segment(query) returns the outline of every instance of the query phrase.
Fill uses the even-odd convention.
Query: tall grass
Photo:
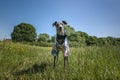
[[[25,45],[17,43],[5,43],[1,42],[0,45],[0,79],[3,80],[120,80],[120,47],[113,46],[99,47],[86,47],[74,48],[70,48],[71,54],[69,57],[69,64],[68,64],[66,69],[64,69],[63,62],[63,55],[61,52],[59,55],[59,60],[56,66],[56,68],[53,67],[53,57],[51,54],[51,47],[40,47]]]

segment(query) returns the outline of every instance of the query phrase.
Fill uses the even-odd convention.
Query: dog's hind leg
[[[57,61],[58,63],[59,54],[59,50],[56,55],[55,57],[54,55],[54,66],[55,68]]]
[[[58,62],[59,54],[59,50],[57,53],[57,61],[55,62]]]
[[[68,63],[68,56],[64,56],[64,68],[66,68],[66,66]]]

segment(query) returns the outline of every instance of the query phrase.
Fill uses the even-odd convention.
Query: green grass
[[[120,47],[115,46],[97,47],[86,47],[74,48],[70,48],[71,54],[69,57],[69,64],[66,69],[64,69],[63,62],[63,55],[61,52],[59,55],[59,60],[57,64],[55,70],[53,67],[53,57],[51,54],[51,47],[39,47],[27,45],[25,45],[17,43],[5,43],[1,42],[0,45],[0,80],[120,80]]]

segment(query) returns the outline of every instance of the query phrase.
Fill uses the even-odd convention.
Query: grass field
[[[62,53],[60,53],[59,58],[59,60],[56,66],[56,68],[53,68],[53,57],[51,54],[51,47],[39,47],[27,45],[25,45],[17,43],[13,43],[9,42],[10,43],[5,43],[1,42],[0,45],[0,80],[120,80],[120,47],[115,46],[97,47],[86,47],[74,48],[70,48],[71,54],[69,57],[69,63],[66,69],[64,69],[63,62],[63,57]]]

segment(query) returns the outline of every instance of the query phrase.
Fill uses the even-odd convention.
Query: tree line
[[[55,36],[51,36],[51,37],[46,33],[42,33],[38,35],[38,38],[37,35],[36,30],[34,26],[30,24],[26,23],[21,23],[15,26],[14,27],[13,32],[11,34],[12,41],[17,42],[21,42],[28,43],[34,45],[32,44],[39,46],[46,46],[44,47],[49,46],[47,47],[52,46],[53,43],[55,39]],[[69,42],[69,45],[72,47],[88,46],[108,46],[110,45],[115,46],[119,46],[120,44],[120,38],[116,38],[108,36],[109,37],[103,37],[99,38],[95,36],[91,36],[84,32],[80,31],[75,31],[75,29],[69,25],[65,27],[65,28]]]

